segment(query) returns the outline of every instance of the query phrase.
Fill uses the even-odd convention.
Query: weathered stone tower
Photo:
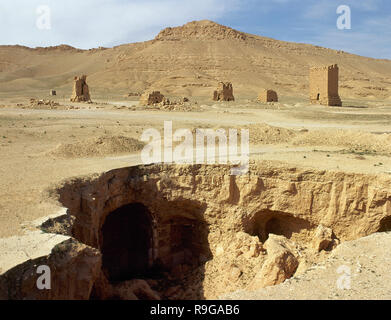
[[[71,97],[70,101],[75,102],[87,102],[91,101],[90,95],[89,88],[86,82],[87,75],[83,75],[80,77],[75,77],[74,80],[72,97]]]
[[[233,87],[232,83],[228,82],[220,82],[218,88],[214,91],[213,96],[213,100],[216,101],[235,101],[235,99],[233,93]]]
[[[314,67],[310,69],[310,100],[312,104],[319,104],[331,106],[342,106],[342,102],[339,96],[339,69],[337,64],[329,66],[323,67]]]

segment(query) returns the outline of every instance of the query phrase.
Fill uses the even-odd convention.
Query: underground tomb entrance
[[[136,203],[126,205],[115,210],[107,217],[102,228],[102,244],[101,248],[102,256],[102,267],[105,275],[109,281],[121,281],[128,280],[139,277],[146,273],[150,268],[152,264],[152,246],[153,242],[152,219],[149,210],[142,204]]]
[[[268,209],[259,211],[255,214],[251,222],[248,232],[253,236],[258,236],[261,242],[265,242],[269,237],[270,234],[280,235],[285,237],[285,238],[294,240],[298,242],[307,242],[311,232],[314,228],[311,223],[306,220],[295,217],[288,213],[278,211],[266,210]]]
[[[203,293],[202,280],[204,276],[204,265],[212,256],[208,241],[209,227],[202,217],[202,213],[206,208],[188,204],[167,203],[158,210],[151,211],[144,205],[140,203],[131,203],[116,209],[107,215],[100,232],[99,246],[102,254],[102,269],[103,277],[111,284],[116,286],[131,280],[142,279],[155,284],[152,289],[160,293],[162,298],[172,298],[166,292],[174,286],[182,286],[185,292],[188,287],[194,288],[192,298],[203,299]],[[101,299],[102,295],[95,289],[91,299]],[[109,299],[124,299],[114,295]]]
[[[384,217],[380,222],[380,226],[378,232],[391,232],[391,217]]]
[[[165,247],[161,248],[162,255],[160,261],[161,264],[165,266],[164,268],[168,270],[172,270],[181,272],[184,269],[188,269],[195,268],[206,262],[211,256],[208,241],[208,227],[205,222],[198,220],[180,216],[170,218],[167,222],[162,222],[162,227],[165,228],[169,236],[166,238],[163,232],[162,236],[167,240],[161,239]]]

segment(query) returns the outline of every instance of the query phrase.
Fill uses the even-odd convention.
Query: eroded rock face
[[[6,283],[0,276],[0,288],[6,286],[8,291],[16,292],[11,298],[35,297],[46,298],[86,299],[92,296],[98,299],[108,299],[115,296],[115,289],[121,298],[141,298],[129,288],[129,284],[115,288],[108,279],[113,275],[110,264],[120,267],[119,272],[127,271],[130,262],[137,267],[121,281],[140,279],[140,273],[147,269],[145,275],[156,267],[161,268],[163,281],[155,287],[166,289],[159,292],[159,296],[180,299],[214,299],[225,293],[249,287],[258,288],[280,283],[292,276],[300,264],[300,269],[306,264],[301,262],[307,251],[314,255],[314,249],[328,249],[331,240],[338,237],[341,241],[356,239],[378,231],[386,226],[391,215],[391,178],[385,177],[346,173],[299,169],[273,165],[267,162],[250,164],[249,175],[231,177],[230,166],[151,165],[123,168],[90,177],[76,178],[64,183],[55,191],[71,219],[66,219],[66,228],[51,228],[75,237],[71,246],[65,248],[62,255],[51,254],[43,260],[56,266],[63,272],[55,275],[58,286],[63,287],[65,291],[49,293],[35,293],[33,281],[28,280],[22,291],[15,286],[24,272],[21,267],[9,271]],[[121,241],[114,241],[122,260],[116,261],[117,254],[105,255],[103,248],[116,239],[106,235],[111,230],[108,224],[116,216],[118,220],[112,225],[118,232],[120,226],[133,223],[135,230],[143,230],[142,242],[136,246],[121,245]],[[129,253],[134,249],[141,254],[135,256]],[[57,221],[52,220],[49,227],[56,226]],[[112,215],[119,210],[125,215]],[[138,233],[134,230],[129,239]],[[144,285],[144,292],[151,293]],[[85,275],[80,278],[79,270]]]
[[[98,250],[80,243],[74,239],[70,239],[63,242],[53,248],[51,254],[34,260],[29,260],[5,273],[0,276],[0,299],[23,300],[85,300],[89,299],[94,283],[99,277],[101,266],[101,255]],[[37,273],[37,267],[42,265],[49,266],[51,273],[51,279],[50,290],[40,290],[37,286],[37,280],[39,276]]]
[[[319,225],[315,231],[314,235],[314,239],[312,243],[313,248],[318,251],[326,250],[331,248],[335,242],[333,238],[333,230],[322,225]]]
[[[155,39],[155,41],[168,41],[189,40],[200,39],[208,41],[225,40],[246,40],[247,36],[245,33],[237,31],[231,28],[217,24],[217,23],[207,20],[201,21],[195,21],[191,22],[179,27],[172,28],[170,27],[163,30],[159,33]]]
[[[73,91],[72,96],[70,100],[72,102],[89,102],[91,101],[89,87],[86,82],[87,77],[86,75],[82,75],[82,76],[74,78]]]
[[[299,262],[293,252],[294,244],[289,242],[285,237],[272,234],[270,234],[269,238],[264,245],[267,251],[267,258],[260,271],[255,277],[249,287],[249,290],[254,290],[279,284],[292,277],[297,269]]]
[[[230,168],[223,166],[190,166],[182,165],[174,166],[158,165],[130,167],[110,171],[90,180],[73,180],[64,184],[59,190],[60,200],[69,210],[70,214],[76,218],[73,225],[74,236],[85,243],[95,247],[99,247],[99,231],[109,213],[124,205],[139,202],[148,207],[158,221],[165,220],[172,215],[172,204],[186,216],[194,215],[205,220],[210,224],[218,225],[223,230],[230,228],[236,231],[255,232],[253,228],[253,218],[261,214],[273,212],[273,218],[286,212],[292,217],[307,221],[309,226],[326,225],[332,229],[338,239],[345,241],[355,239],[377,232],[384,217],[391,216],[391,197],[390,178],[370,175],[297,169],[271,166],[265,164],[251,165],[250,175],[241,176],[230,176]]]
[[[223,166],[171,166],[161,165],[141,166],[114,170],[92,179],[68,182],[60,191],[60,200],[75,218],[72,235],[84,243],[99,249],[102,245],[101,230],[108,215],[122,206],[139,202],[148,209],[152,217],[151,264],[158,263],[171,270],[199,270],[199,281],[203,286],[197,289],[202,298],[215,298],[221,293],[250,285],[256,274],[271,274],[270,278],[262,280],[261,286],[278,283],[291,276],[297,266],[297,254],[283,250],[273,253],[272,244],[273,234],[281,235],[304,248],[311,248],[318,225],[327,225],[334,231],[335,237],[344,241],[358,238],[378,231],[380,223],[385,217],[390,216],[391,190],[390,178],[356,174],[276,167],[264,163],[250,166],[250,174],[245,176],[230,176],[230,168]],[[264,242],[268,239],[268,251]]]

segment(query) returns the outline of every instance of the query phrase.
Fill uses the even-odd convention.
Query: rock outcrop
[[[332,229],[335,236],[343,241],[354,239],[382,230],[388,226],[391,199],[390,178],[370,175],[293,168],[262,162],[250,164],[250,173],[245,176],[230,176],[230,166],[151,165],[122,168],[94,176],[73,179],[63,183],[56,191],[67,215],[73,216],[64,231],[71,230],[71,236],[82,244],[76,243],[39,255],[40,259],[1,267],[5,273],[0,276],[1,297],[17,299],[22,298],[91,298],[89,292],[95,292],[96,298],[110,298],[113,294],[105,295],[111,286],[103,274],[112,275],[110,266],[133,267],[135,259],[128,259],[123,263],[104,252],[104,240],[113,235],[125,240],[115,248],[133,256],[133,251],[126,251],[126,235],[131,234],[140,240],[142,236],[145,247],[137,252],[141,267],[134,275],[137,279],[150,266],[162,266],[168,272],[156,287],[147,280],[150,288],[158,291],[162,298],[182,298],[213,299],[224,293],[249,287],[255,289],[280,283],[304,270],[309,254],[314,255],[314,239],[320,238],[316,247],[324,249],[334,236],[323,225]],[[53,282],[65,289],[61,292],[37,293],[32,280],[37,278],[31,266],[40,263],[54,266]],[[142,284],[138,284],[141,293],[135,293],[133,285],[117,288],[120,295],[135,298],[152,293]],[[17,286],[21,278],[27,276],[28,280],[21,291]],[[106,229],[110,216],[115,223]],[[117,231],[122,227],[133,233]],[[0,256],[7,257],[4,250],[0,250]],[[112,235],[103,230],[116,230]],[[163,290],[173,287],[169,293]],[[119,215],[113,213],[120,209]],[[15,292],[9,297],[8,292]]]
[[[155,40],[162,41],[170,41],[187,40],[202,39],[211,41],[222,40],[239,40],[244,41],[249,37],[244,33],[208,20],[203,20],[201,21],[195,21],[191,22],[179,27],[170,28],[170,27],[163,30],[156,36]]]
[[[249,287],[249,290],[254,290],[279,284],[292,277],[300,263],[293,253],[293,249],[294,245],[288,241],[285,237],[272,234],[270,234],[269,239],[265,242],[264,246],[267,251],[267,258],[260,271],[256,275]]]
[[[312,245],[314,249],[318,251],[327,250],[331,247],[336,243],[333,238],[333,230],[322,225],[319,225],[315,231],[314,234],[314,238],[312,242]]]
[[[213,100],[216,101],[234,101],[235,99],[233,93],[233,88],[232,83],[228,82],[220,82],[218,88],[214,91],[213,96]]]
[[[85,75],[80,76],[82,77],[76,77],[74,78],[73,91],[72,96],[70,100],[72,102],[89,102],[91,101],[89,87],[86,82],[87,76]]]
[[[21,300],[85,300],[89,299],[95,282],[99,277],[101,268],[101,254],[98,250],[82,244],[71,238],[55,246],[49,255],[36,258],[21,264],[0,275],[0,299]],[[50,290],[42,289],[38,289],[37,284],[37,280],[40,275],[37,272],[37,266],[48,266],[50,269]]]

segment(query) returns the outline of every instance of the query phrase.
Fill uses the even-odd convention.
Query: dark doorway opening
[[[264,242],[268,239],[270,234],[281,235],[289,239],[294,238],[297,240],[304,240],[309,233],[314,227],[307,221],[303,219],[298,218],[288,213],[281,212],[268,210],[262,210],[255,215],[249,233],[254,236],[254,235],[258,236],[261,241]]]
[[[321,100],[320,99],[320,94],[318,92],[317,97],[317,101]]]
[[[391,230],[391,216],[390,216],[382,219],[380,223],[380,227],[378,231],[379,232],[390,232]]]
[[[109,214],[102,228],[102,239],[103,271],[109,281],[123,281],[133,279],[141,276],[147,273],[151,265],[151,258],[153,238],[152,227],[152,220],[149,210],[142,204],[136,203],[122,206]]]
[[[180,265],[187,265],[191,267],[196,267],[205,262],[211,255],[207,239],[208,231],[206,225],[200,221],[178,217],[177,218],[170,220],[171,228],[170,236],[171,248],[171,263],[172,267]]]

